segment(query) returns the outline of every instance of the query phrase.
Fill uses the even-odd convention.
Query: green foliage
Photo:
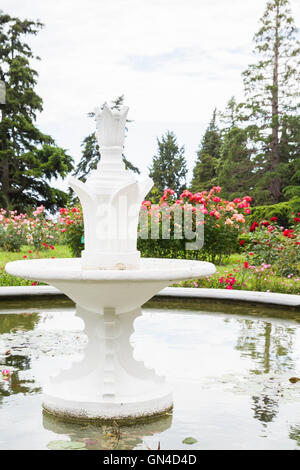
[[[158,153],[153,158],[152,164],[150,168],[149,176],[153,179],[154,185],[161,195],[167,188],[172,188],[175,192],[177,196],[185,189],[186,183],[187,168],[184,153],[184,147],[178,147],[176,136],[173,132],[167,131],[161,138],[161,140],[157,139],[158,149]]]
[[[84,442],[78,441],[71,441],[55,440],[57,441],[52,441],[48,443],[47,447],[51,450],[56,450],[54,451],[61,450],[81,450],[86,448],[86,444]]]
[[[46,248],[38,252],[40,253],[35,252],[33,247],[29,245],[23,245],[20,250],[20,252],[16,252],[0,251],[0,286],[31,286],[33,283],[33,281],[11,275],[5,272],[5,266],[8,262],[17,260],[21,260],[25,257],[28,259],[47,258],[51,258],[54,256],[57,258],[69,258],[71,255],[70,251],[67,246],[62,246],[56,245],[54,250]]]
[[[60,222],[62,225],[62,232],[64,235],[64,241],[69,248],[73,256],[80,257],[81,252],[84,248],[83,238],[84,236],[84,229],[82,208],[80,205],[70,208],[60,208]]]
[[[66,233],[64,239],[66,244],[69,248],[72,254],[72,256],[76,257],[80,257],[81,256],[81,252],[84,248],[83,238],[84,234],[84,229],[83,225],[81,225],[75,224],[77,225],[72,225]]]
[[[17,232],[12,224],[5,226],[1,224],[0,225],[0,249],[4,251],[15,252],[19,252],[23,243],[25,242],[25,239],[22,232]]]
[[[82,181],[86,181],[86,176],[93,170],[95,170],[100,159],[99,148],[96,137],[95,132],[84,138],[83,142],[81,143],[82,151],[82,156],[80,161],[78,164],[74,173],[74,176],[78,176]]]
[[[222,195],[225,195],[229,200],[239,197],[240,194],[250,194],[254,180],[253,167],[253,163],[251,159],[251,151],[248,147],[248,136],[247,131],[239,127],[234,126],[225,133],[221,148],[221,163],[218,169],[218,183],[222,188]]]
[[[288,201],[272,205],[256,206],[252,208],[251,216],[248,216],[249,221],[252,223],[253,221],[260,222],[264,220],[269,220],[273,217],[278,217],[278,223],[285,227],[289,227],[292,223],[293,219],[293,212],[297,213],[300,212],[300,197],[296,197]]]
[[[24,40],[28,36],[36,35],[43,25],[39,22],[15,18],[0,12],[0,79],[4,82],[6,89],[6,104],[0,104],[2,112],[2,120],[0,124],[0,207],[22,210],[23,206],[43,204],[46,208],[53,210],[67,201],[67,195],[62,191],[54,188],[49,179],[60,177],[65,177],[72,168],[72,158],[62,149],[56,146],[54,140],[48,135],[42,133],[35,124],[37,114],[42,111],[42,99],[36,94],[35,89],[38,74],[31,66],[31,61],[36,58],[28,45]]]
[[[243,119],[247,124],[247,128],[254,148],[253,159],[255,166],[256,183],[253,192],[255,202],[261,204],[268,200],[272,203],[277,203],[283,200],[282,191],[285,185],[294,176],[294,169],[299,153],[295,154],[294,145],[295,140],[299,142],[300,122],[297,116],[300,105],[299,81],[300,77],[299,69],[300,51],[300,45],[296,35],[296,29],[289,8],[289,0],[269,0],[260,22],[260,27],[254,38],[257,62],[250,65],[243,74],[246,98],[243,108],[244,114]],[[296,186],[299,181],[299,175],[293,185]]]
[[[163,196],[160,200],[160,204],[152,205],[146,201],[141,209],[148,212],[148,225],[145,232],[141,232],[138,241],[138,248],[144,257],[195,259],[205,260],[220,264],[226,262],[230,255],[239,250],[238,236],[243,230],[244,216],[238,211],[242,209],[248,210],[248,201],[244,199],[240,209],[235,202],[227,203],[217,196],[221,188],[215,187],[208,193],[199,193],[193,194],[186,189],[181,195],[179,200],[175,201],[173,191],[169,189],[165,191]],[[186,243],[190,241],[186,235],[189,231],[195,233],[197,225],[204,223],[204,242],[201,249],[193,250],[189,249]],[[184,233],[182,238],[178,238],[176,232],[179,218],[173,215],[181,210],[184,222]],[[170,224],[168,238],[162,236],[164,219],[168,219]],[[152,237],[153,221],[159,227],[157,240]],[[192,212],[193,218],[184,220],[184,216]],[[206,213],[204,221],[196,215]],[[202,237],[198,231],[198,240]],[[147,237],[151,230],[151,237]]]
[[[299,276],[290,276],[291,272],[286,276],[282,276],[274,272],[272,266],[267,267],[263,266],[256,266],[249,267],[251,262],[248,257],[249,265],[246,269],[244,264],[248,258],[244,255],[240,254],[231,256],[226,265],[222,266],[216,266],[217,270],[214,275],[202,278],[176,283],[177,287],[207,288],[222,289],[228,289],[232,283],[232,290],[241,290],[282,293],[293,294],[299,295],[300,291],[300,281]]]
[[[197,153],[197,158],[193,173],[193,178],[191,184],[191,190],[194,192],[208,190],[218,183],[217,172],[220,157],[221,143],[221,134],[216,123],[216,110],[214,110],[213,116],[206,130],[202,139],[201,144]]]
[[[291,276],[300,275],[300,223],[297,224],[290,229],[282,230],[279,225],[273,223],[271,226],[261,226],[251,233],[247,243],[247,251],[252,253],[250,263],[259,266],[264,263],[272,266],[272,270],[278,274],[284,276],[293,275]]]

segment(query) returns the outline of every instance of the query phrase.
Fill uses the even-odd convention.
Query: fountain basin
[[[174,411],[155,419],[118,423],[120,438],[115,434],[117,427],[112,423],[82,422],[57,418],[41,411],[41,384],[51,376],[78,359],[86,343],[82,322],[74,315],[74,305],[66,299],[54,296],[43,298],[2,299],[0,306],[0,351],[2,368],[11,369],[10,381],[0,380],[0,449],[47,449],[48,441],[67,440],[84,442],[87,449],[157,449],[159,441],[161,449],[192,451],[196,449],[269,449],[300,450],[300,383],[290,383],[289,378],[300,374],[299,309],[275,306],[199,299],[169,299],[158,297],[145,305],[135,323],[135,333],[132,339],[135,357],[167,377],[174,393]],[[181,442],[189,435],[199,441],[192,445]],[[9,348],[12,354],[4,356]]]
[[[88,343],[81,361],[74,364],[70,369],[50,378],[49,383],[44,386],[43,408],[52,414],[75,419],[90,419],[113,420],[142,418],[162,414],[172,407],[173,402],[171,389],[162,377],[133,357],[130,338],[134,330],[134,321],[140,314],[140,306],[163,288],[178,280],[197,278],[215,273],[215,268],[213,264],[205,262],[171,259],[142,259],[138,269],[109,269],[87,270],[82,267],[82,259],[45,259],[16,261],[6,264],[6,271],[10,274],[47,283],[59,289],[77,304],[77,314],[84,322]]]
[[[80,258],[59,259],[20,260],[8,263],[5,268],[8,273],[13,275],[47,283],[61,290],[78,305],[96,313],[102,313],[105,307],[114,308],[117,314],[128,312],[142,305],[160,290],[176,281],[197,278],[213,274],[215,270],[215,266],[209,262],[174,259],[142,258],[138,269],[128,270],[105,269],[101,270],[87,270],[82,268]]]

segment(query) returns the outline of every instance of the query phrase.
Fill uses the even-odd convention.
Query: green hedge
[[[295,197],[291,199],[291,200],[272,205],[257,206],[252,208],[251,215],[247,218],[251,223],[254,221],[259,222],[266,219],[268,220],[272,217],[278,217],[278,223],[286,227],[293,225],[293,218],[292,211],[296,214],[300,212],[300,197]]]

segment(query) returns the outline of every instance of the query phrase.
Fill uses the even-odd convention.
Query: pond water
[[[246,305],[180,300],[153,300],[143,307],[141,316],[135,321],[135,332],[131,339],[135,357],[144,361],[147,366],[166,376],[174,391],[174,410],[157,419],[133,425],[76,423],[63,421],[42,412],[42,385],[48,376],[68,367],[81,357],[81,351],[86,343],[82,321],[75,316],[75,307],[70,301],[62,299],[3,301],[0,305],[0,369],[11,369],[10,380],[0,379],[0,449],[47,449],[77,443],[86,449],[157,449],[160,444],[160,449],[300,449],[300,381],[294,383],[288,379],[300,376],[300,314],[296,310],[255,305]],[[185,438],[194,438],[185,442]]]

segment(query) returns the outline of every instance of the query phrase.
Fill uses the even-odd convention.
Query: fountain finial
[[[123,149],[125,134],[126,121],[129,108],[126,106],[121,106],[119,109],[115,108],[111,108],[105,103],[102,109],[98,107],[95,110],[96,130],[96,134],[101,154],[102,149],[106,147],[120,147]]]

